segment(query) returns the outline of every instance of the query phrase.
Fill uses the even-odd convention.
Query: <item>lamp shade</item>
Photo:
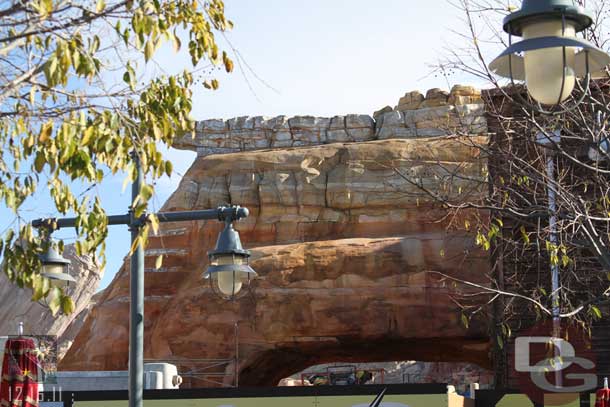
[[[575,4],[573,0],[524,0],[520,9],[505,17],[503,24],[504,31],[512,35],[519,36],[523,36],[523,31],[526,26],[546,20],[557,20],[561,21],[563,17],[574,26],[578,33],[589,27],[593,24],[594,18],[592,13],[583,7]]]
[[[249,266],[248,261],[250,256],[250,252],[243,249],[239,234],[233,227],[232,222],[227,222],[224,229],[219,234],[215,250],[208,252],[210,264],[203,277],[210,280],[213,290],[223,297],[228,298],[235,298],[241,293],[244,286],[248,286],[253,279],[257,276],[256,272]]]
[[[70,263],[70,261],[65,258],[50,244],[48,250],[43,254],[39,256],[39,258],[42,264],[41,275],[50,280],[52,285],[60,287],[64,287],[68,285],[72,282],[77,282],[72,276],[67,273]]]
[[[489,69],[497,75],[519,81],[524,81],[531,96],[541,104],[552,105],[562,102],[568,98],[574,89],[577,78],[589,75],[594,78],[605,76],[604,68],[610,64],[610,56],[604,51],[587,41],[576,37],[577,33],[589,27],[593,21],[591,13],[569,0],[525,0],[520,10],[506,17],[504,21],[504,29],[511,35],[523,36],[523,40],[511,45],[490,64]]]

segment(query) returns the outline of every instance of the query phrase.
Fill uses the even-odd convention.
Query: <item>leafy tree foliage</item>
[[[91,186],[100,183],[106,175],[126,172],[132,178],[136,175],[131,153],[137,154],[146,173],[155,178],[172,173],[172,164],[163,157],[159,147],[171,145],[175,137],[194,132],[194,123],[190,116],[192,92],[202,65],[224,67],[228,73],[233,70],[233,62],[217,42],[218,35],[231,28],[233,24],[225,17],[223,0],[96,0],[0,0],[0,200],[14,212],[18,220],[5,234],[0,242],[3,270],[17,286],[32,288],[34,301],[46,297],[52,312],[73,310],[73,301],[40,276],[39,256],[49,244],[43,233],[38,234],[20,217],[20,209],[26,200],[36,194],[48,194],[60,214],[73,213],[77,218],[77,253],[98,256],[104,261],[104,241],[107,235],[107,219],[99,197],[87,193],[78,195],[71,189],[72,181]],[[193,67],[179,74],[159,76],[144,80],[137,76],[138,64],[152,66],[156,51],[165,43],[172,44],[177,51],[184,47],[189,53]],[[133,206],[137,216],[145,212],[147,202],[153,194],[153,185],[145,185]],[[216,90],[218,81],[204,76],[203,86]]]

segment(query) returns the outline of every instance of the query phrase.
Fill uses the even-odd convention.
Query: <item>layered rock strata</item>
[[[383,139],[429,137],[452,135],[483,134],[487,131],[480,91],[468,86],[455,86],[450,93],[435,89],[430,90],[425,97],[420,92],[410,92],[400,99],[399,104],[393,109],[389,106],[371,116],[356,114],[326,118],[307,116],[265,118],[261,116],[253,117],[242,117],[225,120],[206,120],[198,123],[195,137],[187,136],[176,141],[175,147],[197,151],[200,156],[213,154],[266,149],[277,149],[328,144],[340,142],[362,142]]]
[[[247,297],[230,304],[217,299],[200,279],[207,262],[205,253],[212,248],[221,225],[217,222],[163,223],[159,235],[151,238],[146,254],[146,358],[173,361],[186,369],[193,360],[235,358],[235,323],[239,328],[238,338],[240,385],[275,385],[278,380],[314,364],[336,361],[386,361],[397,360],[466,361],[488,366],[488,341],[485,324],[474,320],[467,329],[461,322],[461,312],[454,300],[465,293],[437,273],[487,284],[488,258],[476,246],[471,232],[462,229],[468,217],[486,217],[486,213],[461,211],[458,218],[437,201],[441,198],[454,203],[481,198],[485,193],[486,160],[478,146],[485,143],[481,110],[475,105],[444,106],[414,110],[423,127],[445,129],[431,137],[407,136],[408,125],[394,118],[413,114],[397,110],[384,113],[377,122],[367,116],[346,116],[340,128],[338,119],[239,119],[217,122],[222,139],[210,135],[219,133],[200,132],[201,137],[181,147],[198,149],[200,154],[162,210],[210,209],[221,204],[238,204],[249,207],[252,216],[237,224],[244,244],[254,252],[252,264],[261,276]],[[91,313],[61,369],[104,370],[124,369],[127,365],[128,315],[128,267],[126,263]],[[457,130],[446,123],[462,109],[468,109],[478,127]],[[269,149],[282,131],[292,144]],[[154,269],[157,256],[164,255],[162,268]],[[193,377],[186,385],[200,386],[205,383]],[[325,144],[340,137],[350,141]],[[211,125],[209,121],[198,127],[204,130]],[[341,136],[329,135],[329,131],[343,132]],[[274,128],[271,122],[290,127]],[[439,114],[428,109],[444,109]],[[230,363],[227,373],[236,368]],[[235,152],[209,155],[221,151]]]

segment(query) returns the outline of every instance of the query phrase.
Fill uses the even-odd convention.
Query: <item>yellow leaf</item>
[[[123,193],[126,189],[131,180],[131,178],[128,174],[128,176],[126,176],[124,180],[123,180],[121,193]]]
[[[146,62],[149,61],[152,56],[154,52],[154,48],[153,44],[151,40],[150,40],[146,42],[144,52],[145,60]]]
[[[177,35],[174,34],[172,40],[173,38],[173,43],[175,52],[179,52],[179,51],[181,48],[181,42]]]
[[[61,306],[62,310],[65,315],[69,315],[73,313],[75,308],[75,305],[72,299],[68,296],[63,296],[61,300]]]
[[[82,137],[81,144],[84,145],[88,145],[88,144],[90,141],[94,131],[93,126],[89,127],[84,131],[83,139]]]
[[[150,185],[146,184],[144,185],[143,185],[141,189],[140,194],[144,199],[146,201],[150,200],[154,192],[153,188]]]
[[[159,226],[159,222],[157,216],[154,214],[150,214],[148,218],[149,221],[153,230],[153,232],[156,236],[158,234]]]
[[[162,267],[163,259],[163,255],[159,255],[156,259],[155,264],[155,269],[158,270]]]
[[[98,0],[96,6],[96,11],[97,13],[101,13],[105,8],[106,7],[105,0]]]
[[[138,236],[132,243],[129,253],[130,256],[133,255],[136,250],[140,245],[142,241],[141,236]]]
[[[52,133],[53,129],[53,123],[52,121],[48,121],[42,126],[39,137],[39,142],[41,143],[45,143],[50,137]]]

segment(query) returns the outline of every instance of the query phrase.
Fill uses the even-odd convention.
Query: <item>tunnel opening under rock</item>
[[[447,376],[449,371],[458,370],[459,366],[476,366],[475,370],[483,372],[492,367],[488,358],[489,342],[488,338],[456,339],[441,338],[422,340],[387,340],[381,339],[369,342],[323,342],[281,347],[261,353],[239,372],[239,386],[276,386],[282,379],[300,377],[300,372],[309,371],[316,366],[339,363],[344,365],[369,364],[397,363],[396,360],[417,360],[429,362],[428,372],[433,376],[422,383],[440,383],[439,378]],[[456,365],[455,369],[439,366],[439,362],[449,366]],[[439,373],[433,373],[436,368]]]
[[[412,361],[372,362],[367,363],[339,361],[327,364],[314,365],[283,379],[278,382],[278,386],[312,386],[329,385],[333,386],[352,385],[407,384],[449,384],[454,386],[458,392],[466,392],[471,383],[477,383],[482,390],[493,386],[494,375],[493,371],[473,363],[461,362],[436,362]]]

